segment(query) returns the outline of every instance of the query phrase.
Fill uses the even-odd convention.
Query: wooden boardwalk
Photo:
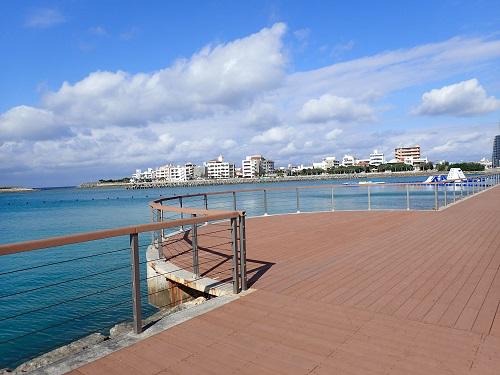
[[[73,371],[78,374],[343,374],[500,374],[500,188],[496,187],[440,212],[339,212],[278,216],[252,219],[247,222],[249,277],[255,291],[237,300]]]

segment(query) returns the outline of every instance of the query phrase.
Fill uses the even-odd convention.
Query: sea
[[[13,368],[25,361],[95,332],[107,333],[116,323],[132,320],[131,298],[129,237],[115,238],[15,254],[0,257],[0,368]],[[84,189],[75,187],[45,188],[32,192],[0,193],[0,244],[18,242],[151,222],[151,213],[148,203],[154,199],[188,194],[269,187],[265,205],[262,191],[237,194],[238,209],[246,211],[249,217],[264,214],[266,207],[269,214],[297,212],[296,187],[318,185],[318,189],[300,189],[300,212],[315,211],[348,210],[383,209],[407,209],[406,188],[383,184],[371,187],[369,204],[366,186],[358,185],[359,179],[337,179],[333,180],[289,182],[265,184],[248,184],[132,190],[121,188],[100,188]],[[432,187],[410,187],[410,209],[426,210],[434,208],[434,195]],[[231,209],[233,204],[232,194],[209,196],[209,208]],[[425,176],[392,178],[369,178],[373,182],[397,183],[404,182],[422,182]],[[150,234],[140,235],[141,271],[145,276],[144,252],[151,241]],[[142,301],[144,316],[152,314],[156,311],[143,297]],[[201,200],[192,199],[191,206],[200,205]],[[142,290],[146,293],[146,281],[142,278]],[[331,184],[339,185],[332,194]],[[439,198],[441,203],[444,198],[441,191]],[[355,186],[343,186],[350,183]]]

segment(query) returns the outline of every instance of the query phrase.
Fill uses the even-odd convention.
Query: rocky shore
[[[112,340],[116,340],[123,336],[132,332],[133,324],[131,323],[120,323],[111,328],[108,335],[100,333],[94,333],[44,354],[25,362],[14,369],[0,369],[0,375],[9,374],[25,374],[52,364],[64,360],[70,356],[83,351],[88,351],[97,345],[105,341]],[[149,326],[174,313],[201,304],[207,300],[203,297],[199,297],[195,299],[168,309],[162,309],[151,316],[143,320],[143,326]]]

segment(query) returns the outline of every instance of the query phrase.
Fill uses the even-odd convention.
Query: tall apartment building
[[[252,178],[270,174],[274,173],[275,170],[274,161],[266,159],[261,155],[254,155],[248,156],[242,161],[242,178]]]
[[[380,166],[381,164],[385,164],[385,158],[384,153],[374,150],[373,153],[370,154],[369,165],[376,166]]]
[[[414,159],[420,159],[421,157],[421,150],[419,145],[415,145],[417,146],[407,147],[401,147],[395,148],[395,152],[394,153],[397,160],[403,163],[409,158]]]
[[[497,135],[494,140],[492,156],[492,165],[494,168],[499,167],[500,167],[500,135]]]
[[[219,155],[218,159],[211,160],[206,162],[205,165],[207,169],[207,178],[212,179],[227,179],[235,177],[235,163],[225,162],[223,156]]]

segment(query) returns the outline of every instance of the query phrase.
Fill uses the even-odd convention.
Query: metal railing
[[[24,242],[0,245],[0,257],[5,261],[0,263],[0,353],[0,368],[19,363],[46,351],[94,332],[102,332],[105,328],[124,322],[133,322],[133,332],[140,333],[143,329],[143,312],[152,315],[157,309],[147,305],[146,300],[154,293],[169,292],[173,286],[151,292],[147,288],[148,279],[165,275],[148,276],[144,268],[148,265],[161,259],[146,259],[145,252],[152,245],[148,236],[142,234],[170,231],[180,232],[178,228],[195,227],[206,224],[231,223],[232,231],[228,241],[233,249],[231,266],[236,268],[231,274],[235,293],[246,289],[245,256],[241,249],[245,250],[245,223],[244,212],[216,210],[196,210],[187,208],[181,211],[186,218],[145,224]],[[179,300],[172,300],[168,304],[157,307],[168,308],[178,305]],[[211,261],[198,260],[198,267]],[[174,270],[169,273],[181,272],[183,270]],[[126,309],[132,313],[126,317]],[[196,250],[197,245],[195,240],[193,245]],[[69,329],[72,324],[75,329]]]
[[[244,211],[251,216],[265,216],[273,214],[282,214],[308,212],[350,210],[439,210],[469,196],[480,192],[500,182],[498,173],[486,176],[475,177],[459,180],[452,180],[428,183],[371,183],[342,185],[338,184],[321,184],[310,186],[272,187],[219,191],[181,195],[157,199],[151,207],[153,220],[160,222],[169,219],[163,215],[165,211],[172,211],[173,206],[179,209],[184,208],[238,210]],[[183,217],[180,210],[180,216],[175,218]]]

